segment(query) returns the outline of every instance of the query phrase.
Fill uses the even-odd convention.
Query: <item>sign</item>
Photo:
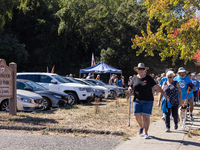
[[[1,59],[0,60],[0,97],[3,98],[1,97],[6,98],[12,98],[13,96],[13,72],[11,68],[7,66],[5,60]]]

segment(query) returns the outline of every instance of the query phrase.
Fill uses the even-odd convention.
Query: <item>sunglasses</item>
[[[138,70],[145,70],[145,68],[138,68]]]
[[[166,77],[170,79],[171,78],[173,77]]]

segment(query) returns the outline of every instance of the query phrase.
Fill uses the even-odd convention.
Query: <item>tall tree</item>
[[[153,56],[155,51],[158,51],[162,59],[160,60],[164,60],[168,57],[172,57],[173,65],[177,59],[181,59],[185,61],[185,64],[188,60],[190,61],[193,56],[200,47],[199,41],[200,39],[200,19],[196,17],[196,13],[200,8],[199,4],[200,0],[146,0],[143,4],[148,8],[149,14],[149,19],[154,18],[158,19],[161,25],[156,32],[152,32],[150,25],[151,25],[149,21],[147,24],[147,31],[141,30],[142,35],[141,37],[137,35],[132,40],[133,43],[132,48],[135,49],[138,47],[140,48],[137,53],[138,55],[144,52],[148,55]]]
[[[13,15],[12,11],[13,7],[17,4],[19,0],[0,0],[0,35],[3,31],[3,28],[6,22],[6,18],[7,16],[10,20],[12,17],[12,13]]]
[[[25,51],[25,46],[24,44],[20,44],[18,40],[17,41],[16,37],[13,37],[7,34],[3,34],[5,35],[0,35],[0,49],[1,53],[0,54],[0,58],[2,58],[6,60],[6,62],[11,63],[9,62],[14,62],[20,65],[19,66],[24,64],[27,60],[28,54],[26,50]]]

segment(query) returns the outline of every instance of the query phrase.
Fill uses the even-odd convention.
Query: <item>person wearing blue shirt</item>
[[[161,87],[163,84],[164,83],[168,80],[166,76],[165,75],[161,80],[159,84],[160,84]],[[166,75],[167,72],[171,70],[170,69],[166,69],[165,73],[164,74]]]
[[[194,101],[196,105],[196,102],[198,102],[198,95],[199,85],[199,81],[195,78],[195,74],[193,72],[191,75],[191,80],[194,86],[193,91]]]
[[[167,77],[163,77],[160,82],[160,84],[159,82],[160,86],[162,86],[164,82],[165,83],[167,81]]]
[[[182,93],[182,97],[183,103],[186,98],[187,98],[188,101],[190,105],[190,117],[192,121],[194,120],[193,115],[192,117],[193,107],[193,101],[194,103],[193,94],[193,89],[191,89],[190,93],[187,94],[188,86],[189,83],[192,83],[191,79],[189,78],[191,77],[186,76],[186,70],[182,67],[181,66],[178,70],[178,72],[179,76],[177,76],[173,79],[177,81],[178,81],[179,84],[181,88]]]
[[[118,78],[118,86],[121,87],[123,86],[122,81],[122,79],[120,78]]]

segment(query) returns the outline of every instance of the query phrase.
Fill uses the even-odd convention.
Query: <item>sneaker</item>
[[[165,131],[167,132],[170,132],[170,129],[168,128],[167,127]]]
[[[147,133],[146,135],[145,133],[144,137],[145,139],[149,139],[150,138]]]
[[[164,117],[163,115],[162,120],[165,121],[165,116]]]
[[[140,128],[138,132],[139,135],[143,133],[143,128]]]
[[[178,125],[175,125],[174,128],[176,131],[178,129]]]
[[[190,116],[191,121],[194,121],[193,115],[191,113]]]

